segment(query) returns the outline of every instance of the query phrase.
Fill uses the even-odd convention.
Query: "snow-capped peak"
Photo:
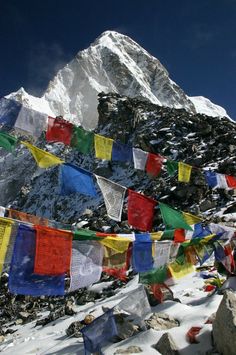
[[[8,96],[22,102],[28,106],[41,111],[56,115],[62,115],[68,120],[77,124],[81,123],[86,129],[94,129],[97,125],[97,95],[101,92],[112,92],[131,97],[141,97],[155,104],[176,108],[183,108],[192,113],[200,112],[212,115],[226,116],[225,110],[217,108],[217,111],[215,105],[205,99],[205,104],[203,105],[203,98],[201,101],[188,97],[180,87],[175,82],[170,79],[167,71],[159,61],[129,37],[114,31],[106,31],[99,36],[87,49],[80,51],[72,61],[59,71],[52,81],[51,80],[46,91],[42,98],[37,98],[28,94],[21,88],[19,91]]]
[[[227,117],[229,118],[225,109],[220,106],[215,104],[209,100],[209,99],[202,96],[196,96],[192,97],[189,97],[189,98],[193,103],[195,107],[197,113],[200,113],[205,114],[209,116],[216,117]]]

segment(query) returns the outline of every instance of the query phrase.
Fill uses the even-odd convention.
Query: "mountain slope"
[[[75,123],[80,123],[87,129],[94,129],[97,125],[98,121],[97,110],[97,95],[101,92],[113,92],[130,97],[142,97],[152,103],[173,108],[185,108],[188,112],[195,113],[197,112],[204,113],[214,116],[226,116],[224,109],[216,111],[216,106],[208,101],[203,104],[203,100],[188,97],[180,87],[170,79],[167,71],[159,61],[131,39],[126,36],[113,31],[106,31],[88,48],[79,52],[73,60],[57,73],[55,77],[50,83],[44,95],[40,98],[35,98],[29,95],[22,89],[7,96],[13,98],[24,103],[25,105],[34,109],[56,115],[62,115],[67,119]]]

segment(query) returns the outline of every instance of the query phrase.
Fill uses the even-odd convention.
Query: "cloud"
[[[47,87],[50,80],[52,80],[58,71],[62,68],[72,59],[72,55],[69,53],[65,53],[61,45],[58,43],[47,44],[43,42],[39,42],[31,48],[29,56],[28,72],[27,85],[27,89],[32,95],[41,96]]]

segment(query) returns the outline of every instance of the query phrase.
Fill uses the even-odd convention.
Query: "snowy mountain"
[[[202,97],[188,97],[184,92],[176,83],[171,80],[167,71],[159,61],[130,38],[114,31],[106,31],[88,48],[79,52],[73,60],[57,73],[54,79],[50,82],[44,95],[40,98],[33,97],[25,92],[23,88],[18,91],[7,96],[21,102],[26,106],[53,115],[62,115],[67,119],[75,123],[81,123],[85,129],[93,129],[97,126],[98,120],[97,107],[98,103],[97,98],[98,93],[103,92],[113,92],[130,97],[139,97],[161,106],[165,106],[173,108],[183,108],[192,113],[203,113],[212,116],[227,116],[225,110]]]

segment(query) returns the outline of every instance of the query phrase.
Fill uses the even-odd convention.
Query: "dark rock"
[[[69,327],[67,328],[66,333],[69,336],[73,336],[78,338],[82,337],[81,329],[86,325],[82,324],[80,321],[76,321],[72,323],[71,323]]]
[[[164,333],[159,340],[156,345],[152,346],[163,355],[178,355],[180,354],[172,336],[168,333]]]
[[[116,336],[115,339],[123,340],[131,337],[136,334],[140,331],[140,327],[139,326],[134,324],[130,321],[126,319],[127,317],[127,315],[125,315],[121,313],[122,314],[115,314],[115,320],[117,328],[117,332],[118,331]]]
[[[129,346],[128,348],[124,349],[117,349],[114,353],[114,355],[123,354],[135,354],[143,352],[143,350],[138,346]]]

